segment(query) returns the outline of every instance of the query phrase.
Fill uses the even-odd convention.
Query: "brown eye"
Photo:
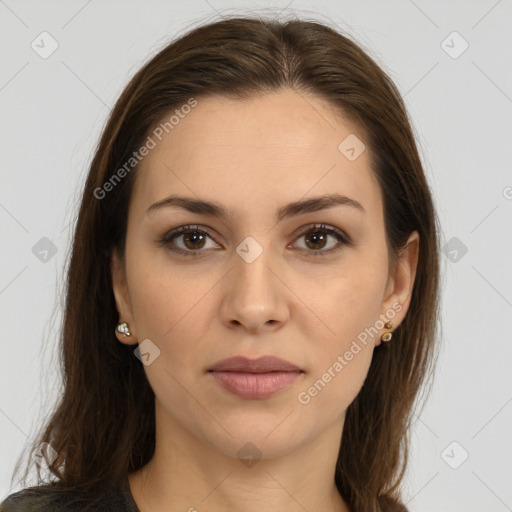
[[[198,226],[188,226],[182,226],[168,233],[159,241],[161,245],[167,246],[171,251],[188,256],[199,256],[207,250],[205,249],[219,248],[209,233]],[[300,249],[314,256],[332,253],[351,243],[349,237],[337,229],[322,224],[313,226],[302,233],[297,240],[305,239],[305,243]],[[208,247],[207,245],[209,238],[215,245]]]
[[[202,249],[213,248],[206,246],[208,238],[213,240],[206,230],[201,229],[197,226],[182,226],[166,234],[160,242],[161,244],[166,246],[171,250],[175,252],[189,256],[199,256],[203,251]],[[218,247],[215,243],[214,247]]]
[[[204,245],[206,240],[205,235],[200,232],[194,231],[190,232],[180,235],[183,236],[183,241],[186,247],[191,250],[197,249],[201,249]]]
[[[317,231],[313,231],[315,232],[310,232],[305,235],[306,245],[311,249],[318,250],[324,248],[328,237],[325,233],[321,233]]]
[[[319,225],[310,228],[301,234],[298,240],[304,238],[305,242],[305,246],[300,248],[315,256],[336,251],[345,245],[350,245],[350,241],[348,237],[336,229],[323,225]],[[330,237],[331,238],[337,241],[325,250]]]

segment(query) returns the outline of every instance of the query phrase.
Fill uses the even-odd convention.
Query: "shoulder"
[[[4,499],[0,504],[0,512],[36,512],[48,510],[58,502],[58,494],[57,496],[48,489],[41,489],[37,487],[31,487],[11,494]]]
[[[114,512],[128,510],[125,506],[124,497],[116,490],[108,492],[96,493],[83,493],[48,487],[30,487],[8,495],[0,504],[0,512],[83,512],[88,511],[93,512]]]

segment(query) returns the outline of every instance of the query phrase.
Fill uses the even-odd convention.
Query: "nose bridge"
[[[236,255],[234,259],[236,284],[234,288],[242,293],[240,300],[248,304],[252,301],[265,299],[268,300],[270,295],[273,295],[271,289],[274,283],[269,282],[276,278],[269,269],[272,264],[271,251],[268,242],[264,247],[262,241],[258,242],[255,238],[248,236],[236,247]]]
[[[249,236],[244,239],[237,247],[233,262],[234,268],[230,275],[231,282],[228,288],[228,294],[224,299],[224,314],[227,321],[243,324],[250,329],[254,329],[276,321],[284,321],[286,308],[282,288],[275,269],[276,263],[272,256],[272,252],[268,243],[265,246],[254,238]]]

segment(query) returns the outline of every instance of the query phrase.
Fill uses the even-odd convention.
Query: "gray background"
[[[201,0],[157,2],[85,1],[52,2],[0,1],[0,127],[1,152],[0,222],[1,228],[0,279],[0,323],[2,350],[0,361],[0,497],[19,488],[9,482],[17,456],[46,413],[59,388],[56,338],[61,316],[63,269],[69,249],[70,229],[91,154],[111,107],[132,74],[170,39],[196,25],[233,13],[281,12],[283,18],[293,14],[335,23],[360,43],[394,79],[405,99],[416,130],[422,156],[442,223],[443,265],[442,348],[432,393],[413,430],[411,462],[404,486],[410,511],[512,511],[511,469],[512,377],[509,370],[512,359],[511,326],[512,314],[512,164],[512,57],[512,0],[452,1],[295,1],[287,2]],[[54,54],[45,55],[56,44]]]

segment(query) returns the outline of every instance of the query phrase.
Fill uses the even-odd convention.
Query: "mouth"
[[[304,374],[303,370],[290,362],[271,356],[266,356],[253,360],[240,356],[222,360],[207,371],[223,389],[241,398],[254,399],[268,398],[281,390],[290,386]]]

